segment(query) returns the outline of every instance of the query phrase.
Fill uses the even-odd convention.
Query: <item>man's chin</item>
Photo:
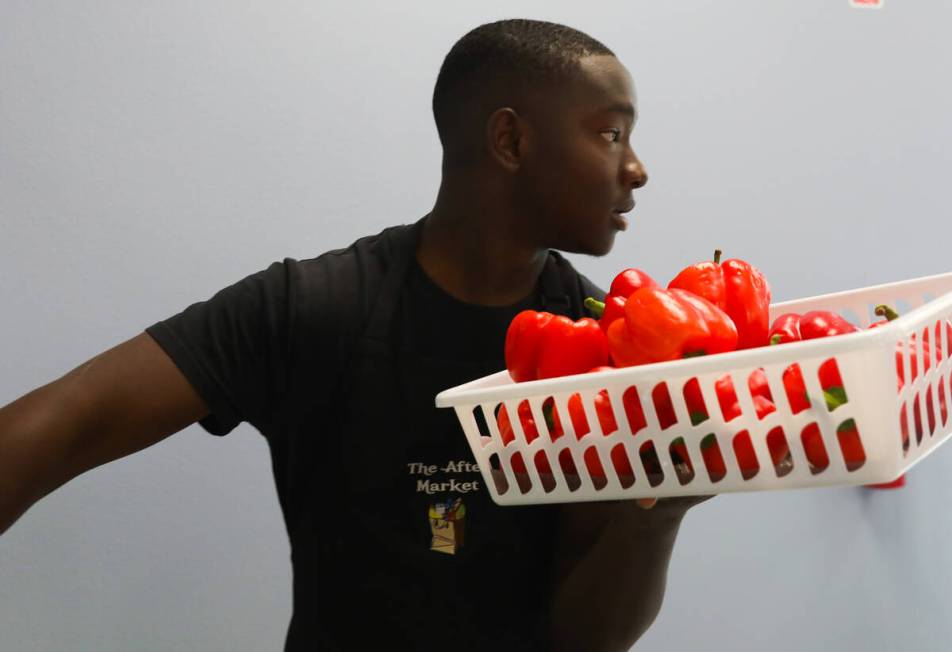
[[[563,252],[598,257],[602,257],[610,253],[614,245],[614,234],[607,239],[599,242],[593,242],[577,243],[571,246],[565,247],[553,247]]]

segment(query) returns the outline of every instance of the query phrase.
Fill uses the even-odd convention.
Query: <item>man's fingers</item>
[[[644,498],[642,499],[636,499],[637,504],[643,509],[651,509],[657,502],[657,498]]]

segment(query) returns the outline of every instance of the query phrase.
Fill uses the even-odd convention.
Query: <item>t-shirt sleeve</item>
[[[194,303],[175,315],[154,324],[145,329],[171,358],[205,402],[211,413],[198,423],[209,433],[220,436],[226,435],[244,420],[256,425],[274,420],[287,386],[287,373],[292,335],[291,300],[294,259],[286,258],[219,291],[207,300]]]

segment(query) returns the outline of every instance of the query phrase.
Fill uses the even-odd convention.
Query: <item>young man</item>
[[[197,421],[212,435],[225,435],[241,422],[251,423],[268,440],[280,500],[292,548],[294,607],[285,650],[453,649],[458,650],[627,650],[648,627],[660,609],[671,551],[683,514],[701,498],[502,508],[490,500],[453,412],[434,408],[436,392],[503,368],[503,343],[508,322],[521,310],[530,307],[581,317],[584,297],[604,295],[553,249],[599,256],[609,252],[648,176],[628,142],[637,116],[632,78],[608,48],[585,34],[553,23],[512,19],[482,26],[462,37],[445,59],[434,91],[433,110],[444,151],[442,184],[432,211],[411,225],[396,226],[310,260],[276,262],[91,360],[0,410],[0,533],[36,501],[80,473],[151,445]]]

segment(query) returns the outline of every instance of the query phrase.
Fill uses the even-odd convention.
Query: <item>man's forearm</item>
[[[681,510],[643,510],[631,500],[614,503],[569,505],[563,508],[563,528],[556,587],[550,615],[552,641],[555,650],[596,652],[628,650],[653,622],[660,610],[665,590],[668,566],[683,514]],[[591,533],[591,540],[579,539],[585,532]]]
[[[63,463],[57,443],[60,438],[41,435],[50,430],[53,421],[50,417],[50,394],[53,390],[52,385],[46,385],[27,394],[6,406],[0,407],[0,534],[4,533],[15,521],[37,501],[58,487],[65,479],[61,470]]]

